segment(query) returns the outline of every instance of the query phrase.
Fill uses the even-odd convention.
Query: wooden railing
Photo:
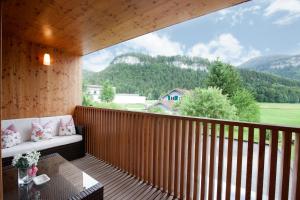
[[[171,194],[180,199],[232,199],[270,199],[287,199],[300,200],[300,128],[278,126],[201,118],[163,115],[147,113],[115,110],[76,106],[74,117],[77,124],[86,125],[86,151],[97,158],[102,159],[144,181]]]

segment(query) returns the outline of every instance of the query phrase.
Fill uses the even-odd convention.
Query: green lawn
[[[261,114],[260,122],[262,123],[266,123],[278,125],[295,126],[296,126],[300,127],[300,104],[296,104],[276,103],[259,103],[260,109],[260,116]]]

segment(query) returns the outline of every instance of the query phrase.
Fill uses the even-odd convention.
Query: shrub
[[[215,118],[226,119],[236,119],[236,110],[235,106],[231,105],[230,101],[227,96],[222,94],[222,90],[215,87],[210,87],[206,89],[197,88],[193,90],[188,94],[183,97],[181,102],[179,106],[179,110],[181,114],[185,115],[201,117]]]
[[[259,106],[257,104],[255,100],[253,95],[248,91],[244,89],[242,89],[235,92],[235,94],[231,97],[231,101],[233,105],[237,108],[237,114],[238,118],[240,121],[259,122],[260,118]]]

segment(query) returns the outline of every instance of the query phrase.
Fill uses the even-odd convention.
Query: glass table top
[[[35,185],[33,181],[29,184],[27,186],[19,187],[17,182],[18,176],[17,169],[11,166],[4,168],[3,173],[3,179],[4,199],[68,199],[77,195],[83,192],[87,193],[86,189],[87,190],[91,188],[95,189],[103,187],[99,182],[84,172],[62,157],[58,154],[52,154],[41,159],[38,164],[38,171],[37,175],[44,174],[48,175],[50,177],[50,181],[46,183],[39,186]]]

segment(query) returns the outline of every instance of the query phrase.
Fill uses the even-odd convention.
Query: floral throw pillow
[[[76,133],[74,122],[72,118],[71,118],[69,122],[64,122],[61,118],[60,122],[59,131],[59,136],[64,136],[75,135]]]
[[[10,125],[10,126],[5,129],[1,131],[1,141],[2,139],[1,147],[2,149],[7,148],[9,148],[17,145],[21,143],[21,137],[19,132],[18,132],[13,124]]]
[[[32,124],[32,129],[31,140],[36,142],[39,141],[47,139],[49,139],[53,138],[53,128],[52,123],[51,121],[42,126],[41,124],[34,122]]]

